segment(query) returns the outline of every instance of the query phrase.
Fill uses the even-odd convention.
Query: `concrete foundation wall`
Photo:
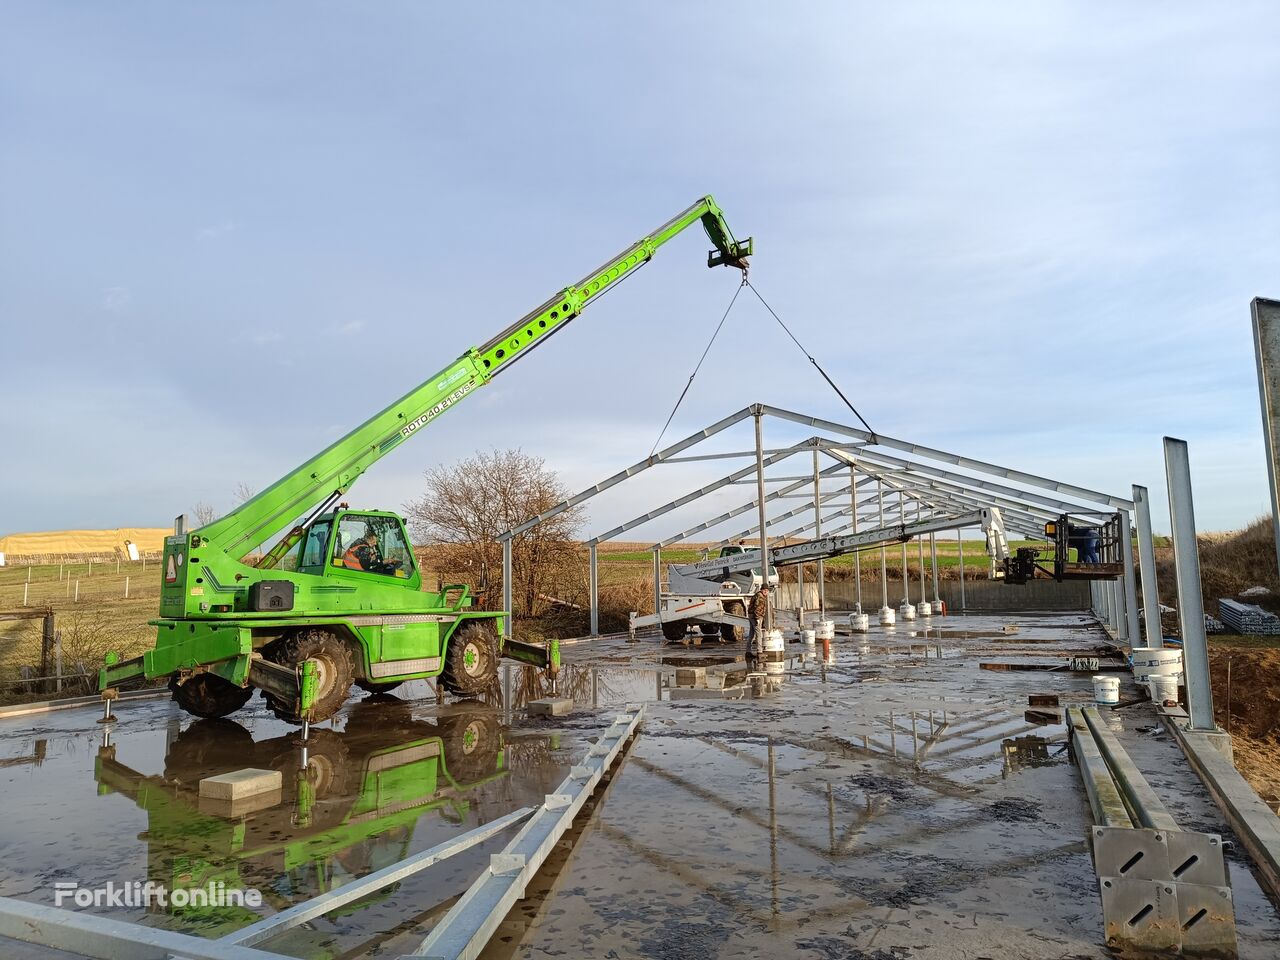
[[[1022,586],[1010,586],[998,581],[979,580],[965,582],[965,609],[975,611],[1058,610],[1087,610],[1090,605],[1089,583],[1085,581],[1071,581],[1060,583],[1049,580],[1032,582]],[[856,583],[850,581],[828,582],[825,590],[828,608],[844,610],[854,608]],[[862,593],[864,611],[873,612],[880,607],[881,591],[879,581],[863,581]],[[940,581],[940,593],[949,610],[961,610],[959,581]],[[779,603],[782,608],[795,609],[798,595],[796,583],[785,583],[780,586]],[[896,608],[902,601],[903,585],[901,580],[890,580],[888,589],[889,603]],[[817,584],[805,581],[805,607],[809,609],[817,608]],[[911,583],[910,596],[913,603],[920,599],[920,586],[918,580]],[[926,599],[934,599],[931,580],[926,591]]]

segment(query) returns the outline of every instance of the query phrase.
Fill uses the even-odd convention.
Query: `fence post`
[[[26,582],[30,583],[31,579],[32,567],[30,563],[28,566],[28,572]]]
[[[124,589],[124,599],[128,599],[129,595],[129,577],[127,574],[125,578]]]
[[[55,688],[58,693],[62,693],[63,654],[61,640],[61,630],[56,630],[54,634],[55,664]]]
[[[73,601],[78,603],[79,593],[79,581],[78,578],[75,582],[75,593]]]
[[[88,562],[88,567],[86,577],[91,576],[92,572],[92,566],[93,562],[91,558]]]
[[[28,606],[28,598],[29,582],[24,584],[24,591],[22,605],[24,607]]]

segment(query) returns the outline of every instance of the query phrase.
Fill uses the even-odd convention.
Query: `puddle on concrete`
[[[389,865],[522,806],[538,804],[558,784],[587,743],[587,737],[560,733],[529,733],[503,725],[501,712],[478,705],[453,705],[438,716],[426,716],[421,706],[384,697],[352,705],[330,724],[314,727],[304,757],[295,730],[250,710],[236,720],[188,720],[161,702],[124,712],[109,746],[102,746],[98,732],[70,729],[42,738],[39,758],[0,770],[6,804],[0,893],[52,905],[55,880],[74,880],[85,886],[151,881],[172,890],[221,883],[228,888],[261,890],[266,906],[256,911],[243,907],[169,909],[103,908],[109,917],[209,936],[222,936],[257,919]],[[331,956],[364,943],[369,929],[395,930],[406,918],[396,885],[320,920],[313,931],[299,930],[272,941],[271,946],[300,957]],[[404,882],[418,891],[414,912],[429,911],[466,889],[488,854],[500,848],[506,837],[489,842]],[[283,789],[231,806],[198,796],[201,778],[248,767],[281,771]],[[20,736],[0,741],[4,754],[17,761],[27,745]]]

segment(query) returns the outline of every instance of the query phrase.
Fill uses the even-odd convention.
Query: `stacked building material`
[[[1233,630],[1241,634],[1264,635],[1280,635],[1280,617],[1263,609],[1257,605],[1241,603],[1230,599],[1219,599],[1220,616],[1223,622]]]

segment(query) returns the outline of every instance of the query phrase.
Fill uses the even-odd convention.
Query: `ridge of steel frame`
[[[948,511],[966,513],[977,507],[998,507],[1005,516],[1007,529],[1032,539],[1043,539],[1043,523],[1064,513],[1086,519],[1119,512],[1125,535],[1135,518],[1141,566],[1145,575],[1153,555],[1149,505],[1145,487],[1133,486],[1132,499],[918,443],[869,432],[851,425],[759,403],[746,406],[587,488],[497,536],[503,547],[504,610],[511,611],[511,551],[514,538],[552,517],[660,464],[755,458],[760,455],[766,468],[811,450],[835,461],[830,467],[814,470],[811,476],[763,477],[765,484],[784,483],[763,497],[764,504],[785,499],[801,499],[801,505],[763,522],[771,529],[784,520],[810,513],[815,519],[782,535],[766,529],[767,541],[795,537],[815,527],[848,520],[849,526],[871,518],[871,496],[826,514],[824,504],[875,480],[915,502],[926,519],[942,518]],[[760,479],[754,462],[588,539],[591,636],[599,635],[598,545],[727,487]],[[685,453],[745,419],[766,417],[823,431],[791,446],[702,454]],[[1128,646],[1139,644],[1138,592],[1131,551],[1125,550],[1123,578],[1093,585],[1094,610]],[[661,549],[711,530],[762,505],[756,498],[652,544],[655,570],[661,570]],[[1148,623],[1158,623],[1159,604],[1154,576],[1143,576],[1141,604]],[[839,490],[822,490],[821,481],[847,480]],[[759,533],[759,523],[720,543]],[[1153,635],[1148,642],[1157,646],[1161,637]]]

